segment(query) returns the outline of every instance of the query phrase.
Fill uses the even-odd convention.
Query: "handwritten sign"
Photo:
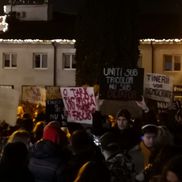
[[[16,90],[9,88],[0,88],[0,121],[4,121],[10,125],[10,126],[14,126],[16,125],[17,115],[17,110],[19,99],[19,94]]]
[[[92,114],[95,110],[96,105],[93,87],[61,87],[61,94],[63,99],[64,105],[66,109],[68,116],[68,121],[70,121],[88,124],[92,124]]]
[[[143,72],[144,72],[142,68],[119,68],[121,67],[115,68],[108,67],[103,69],[103,72],[100,83],[100,98],[103,99],[109,99],[113,100],[117,99],[122,100],[133,100],[137,99],[138,95],[142,95],[143,93]]]
[[[46,86],[46,99],[48,100],[57,99],[61,99],[61,95],[60,88],[59,86]]]
[[[60,121],[58,122],[62,121],[63,117],[64,113],[63,115],[64,105],[62,99],[54,99],[50,100],[46,100],[46,114],[48,121]]]
[[[152,73],[147,73],[145,77],[145,97],[148,98],[159,101],[167,102],[171,102],[172,96],[173,87],[172,86],[172,79],[168,76],[160,74]]]
[[[44,87],[36,86],[23,86],[22,89],[22,99],[23,101],[35,104],[40,104],[44,106],[46,105],[46,89]]]

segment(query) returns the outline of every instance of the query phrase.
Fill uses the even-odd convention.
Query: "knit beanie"
[[[67,141],[66,133],[65,132],[61,130],[60,125],[57,121],[53,121],[49,122],[44,128],[43,133],[43,139],[46,140],[50,141],[56,144],[65,144]]]

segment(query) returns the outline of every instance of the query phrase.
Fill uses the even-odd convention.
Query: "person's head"
[[[156,142],[157,135],[158,131],[158,129],[157,125],[153,124],[145,124],[147,125],[142,126],[142,140],[144,144],[147,148],[153,148],[155,146]]]
[[[101,136],[99,140],[100,141],[102,154],[104,155],[105,159],[106,159],[112,155],[118,153],[120,150],[119,142],[117,137],[114,133],[110,132],[107,132]]]
[[[165,167],[164,167],[162,175],[162,180],[160,181],[165,182],[181,182],[182,180],[182,155],[180,155],[175,157],[174,157],[170,160],[169,161]]]
[[[121,130],[129,127],[131,120],[130,122],[131,116],[128,110],[124,109],[123,109],[119,111],[116,117],[116,121],[117,127]]]
[[[2,158],[1,161],[3,166],[11,167],[15,167],[16,170],[16,167],[24,167],[28,165],[28,150],[25,144],[21,142],[15,142],[13,143],[8,143],[5,147],[2,154]]]
[[[24,117],[18,121],[17,122],[18,125],[20,129],[23,129],[31,133],[33,129],[33,124],[34,126],[32,118],[28,117],[30,115],[25,115],[24,113]]]
[[[41,139],[43,135],[43,131],[45,126],[45,122],[44,121],[40,121],[36,123],[33,129],[33,135],[35,142]]]
[[[44,127],[43,132],[43,139],[51,142],[57,145],[64,146],[67,144],[67,139],[66,134],[65,132],[61,130],[59,122],[55,121],[52,121],[50,122]]]
[[[9,135],[8,142],[6,143],[11,143],[20,142],[24,143],[27,147],[28,149],[30,145],[30,143],[31,137],[28,131],[19,129],[19,130],[14,131],[10,136]]]
[[[88,151],[95,145],[92,138],[86,131],[82,129],[83,130],[77,130],[72,133],[70,141],[71,143],[71,147],[74,153],[77,154],[83,153]]]
[[[73,181],[76,182],[99,182],[103,181],[106,182],[110,182],[111,180],[110,172],[109,171],[105,164],[101,162],[89,161],[83,165],[80,169],[77,175],[75,180]]]

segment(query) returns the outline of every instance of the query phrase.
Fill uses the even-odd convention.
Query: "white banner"
[[[68,121],[83,123],[88,124],[92,124],[92,113],[95,112],[96,105],[93,87],[61,87],[61,93],[65,108],[68,114]]]
[[[147,73],[145,76],[145,80],[144,93],[145,97],[154,100],[166,102],[171,102],[172,98],[172,94],[173,88],[172,81],[171,77],[165,75],[153,73]]]
[[[46,89],[44,87],[36,86],[23,86],[22,93],[22,100],[26,102],[26,101],[33,104],[41,104],[43,106],[47,105],[46,104]]]
[[[17,109],[19,101],[19,94],[16,90],[8,88],[0,88],[0,120],[1,122],[4,121],[10,125],[10,126],[14,126],[16,125],[17,115]]]

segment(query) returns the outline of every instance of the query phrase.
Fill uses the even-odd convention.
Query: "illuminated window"
[[[75,54],[73,53],[63,53],[63,65],[64,69],[76,69],[76,67]]]
[[[181,55],[164,55],[164,71],[181,71]]]
[[[17,55],[14,53],[3,53],[3,68],[16,68],[17,66]]]
[[[33,56],[33,68],[38,69],[43,69],[47,68],[47,54],[43,53],[34,53]]]
[[[14,89],[14,85],[0,85],[0,89],[1,88]]]

